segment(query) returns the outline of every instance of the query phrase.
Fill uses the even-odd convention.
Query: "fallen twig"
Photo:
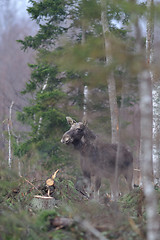
[[[42,195],[43,195],[39,189],[35,186],[33,185],[35,184],[33,184],[28,180],[24,178],[23,179],[35,189]]]

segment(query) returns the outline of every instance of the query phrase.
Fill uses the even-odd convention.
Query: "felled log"
[[[55,179],[58,172],[59,172],[59,168],[58,170],[54,172],[55,173],[51,176],[52,177],[46,180],[46,184],[48,191],[48,197],[50,197],[51,188],[55,187],[54,186],[54,179]]]
[[[73,219],[64,217],[55,217],[55,218],[50,220],[50,225],[51,227],[59,229],[64,228],[70,227],[72,226],[74,222]]]
[[[83,220],[78,218],[74,219],[63,217],[55,217],[55,218],[50,220],[50,227],[56,228],[57,229],[68,228],[72,226],[72,225],[76,225],[83,231],[90,234],[100,240],[108,240],[107,238],[103,236],[101,232],[96,229],[91,223],[86,220]]]

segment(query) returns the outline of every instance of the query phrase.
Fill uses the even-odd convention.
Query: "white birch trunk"
[[[11,146],[12,148],[11,144],[12,146],[11,141],[11,136],[12,136],[16,138],[17,145],[19,145],[19,137],[15,134],[13,130],[12,117],[12,109],[14,104],[13,100],[10,106],[9,115],[8,123],[8,127],[9,143],[9,149],[8,160],[8,164],[11,169],[12,159],[12,151]],[[21,176],[21,165],[19,157],[18,160],[18,175]]]
[[[8,145],[8,164],[9,168],[11,168],[12,158],[11,145],[11,138],[10,125],[9,118],[8,120],[8,134],[9,138]]]
[[[116,86],[114,76],[112,71],[111,74],[108,76],[107,77],[108,86],[109,100],[110,109],[111,117],[112,138],[112,143],[118,143],[119,137],[119,130],[118,113],[118,109],[116,95]],[[105,47],[106,62],[106,66],[110,64],[112,62],[112,58],[109,52],[110,47],[110,43],[106,35],[110,33],[109,26],[106,14],[107,14],[106,6],[106,2],[105,0],[101,0],[101,21],[104,39]]]
[[[147,0],[147,6],[148,12],[147,21],[146,38],[146,60],[149,65],[153,63],[153,59],[154,51],[153,47],[154,33],[154,17],[152,12],[152,8],[154,5],[154,0]],[[153,75],[152,71],[150,71],[151,79],[152,81],[153,79]]]
[[[41,92],[42,94],[45,89],[46,89],[48,81],[48,78],[47,78],[42,88]],[[38,131],[38,135],[41,127],[42,120],[42,116],[41,118],[40,116],[38,126],[38,130],[37,133]]]
[[[86,32],[83,22],[82,24],[82,35],[81,44],[83,45],[85,43],[86,39]]]
[[[160,133],[160,86],[159,82],[157,82],[153,84],[152,96],[153,102],[153,163],[154,181],[155,185],[156,185],[160,186],[160,139],[159,141]]]
[[[158,208],[157,207],[157,201],[154,188],[153,179],[153,175],[152,152],[152,126],[153,128],[152,117],[153,113],[152,106],[152,75],[149,70],[145,70],[139,74],[138,78],[139,82],[140,98],[140,102],[141,120],[140,125],[141,131],[140,152],[140,156],[141,174],[144,192],[145,197],[147,224],[147,240],[158,240],[160,235],[159,234],[159,225],[157,213]],[[139,26],[137,18],[136,27],[136,40],[137,44],[136,48],[138,55],[142,50],[141,33]],[[149,34],[146,38],[146,60],[149,64],[152,57],[150,56],[149,41]],[[147,31],[148,35],[149,33],[148,29]]]
[[[153,170],[154,180],[155,184],[156,184],[160,185],[160,158],[159,160],[160,155],[160,151],[159,146],[160,148],[159,133],[160,129],[159,122],[160,114],[159,116],[160,111],[159,107],[160,101],[159,102],[160,92],[160,87],[158,82],[156,81],[159,79],[155,79],[155,75],[152,69],[152,65],[154,61],[154,16],[152,10],[153,12],[154,1],[152,0],[147,0],[148,16],[147,21],[146,40],[146,60],[149,66],[150,70],[150,75],[152,83],[152,90],[153,116]]]
[[[11,115],[12,117],[12,108],[14,103],[12,100],[12,102],[9,109],[9,113],[8,126],[8,134],[9,138],[8,149],[8,163],[10,169],[11,167],[12,161],[12,157],[11,142],[11,131],[12,119]]]
[[[87,84],[86,86],[85,84],[83,93],[84,97],[83,108],[83,117],[85,117],[86,119],[87,115],[87,109],[88,95],[89,93]]]
[[[154,185],[152,181],[152,103],[151,86],[150,75],[148,71],[147,70],[141,73],[139,77],[140,81],[140,98],[141,120],[141,165],[142,177],[144,192],[146,201],[146,205],[147,227],[147,240],[158,240],[160,235],[159,234],[159,225],[157,213],[158,210],[157,205],[157,201],[154,188]]]
[[[83,97],[84,95],[83,104],[83,117],[86,121],[87,119],[87,108],[88,96],[89,92],[88,87],[89,86],[85,85],[83,91]],[[84,26],[84,23],[82,23],[82,35],[81,44],[84,45],[86,40],[86,30]]]
[[[146,60],[149,66],[149,70],[150,71],[146,70],[141,73],[140,80],[140,98],[141,120],[141,160],[141,164],[142,178],[145,198],[146,200],[146,206],[147,228],[147,240],[158,240],[160,235],[159,229],[158,212],[158,208],[155,190],[154,191],[153,172],[153,162],[152,158],[153,140],[153,110],[152,95],[153,77],[153,73],[151,69],[151,65],[153,62],[153,34],[154,30],[153,25],[153,20],[151,16],[151,7],[153,3],[153,0],[147,0],[148,14],[147,24],[146,39]]]

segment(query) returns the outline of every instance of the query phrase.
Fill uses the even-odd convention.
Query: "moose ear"
[[[77,122],[70,117],[66,117],[66,119],[69,125],[71,125],[71,126],[75,123]]]
[[[88,124],[88,122],[85,116],[84,116],[82,120],[84,126],[87,126]]]

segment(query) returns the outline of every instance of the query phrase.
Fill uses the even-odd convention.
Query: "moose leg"
[[[133,173],[133,168],[132,165],[129,169],[128,167],[128,170],[125,174],[124,176],[128,185],[129,191],[132,191],[133,187],[132,185]]]
[[[96,176],[91,176],[91,197],[98,201],[99,199],[99,191],[101,184],[101,178]]]
[[[87,171],[83,171],[83,176],[86,184],[85,185],[85,191],[88,197],[90,197],[91,193],[91,176],[89,172]]]
[[[111,197],[112,202],[113,201],[117,201],[119,196],[119,186],[118,177],[114,177],[116,178],[112,178],[110,179],[110,183]]]

